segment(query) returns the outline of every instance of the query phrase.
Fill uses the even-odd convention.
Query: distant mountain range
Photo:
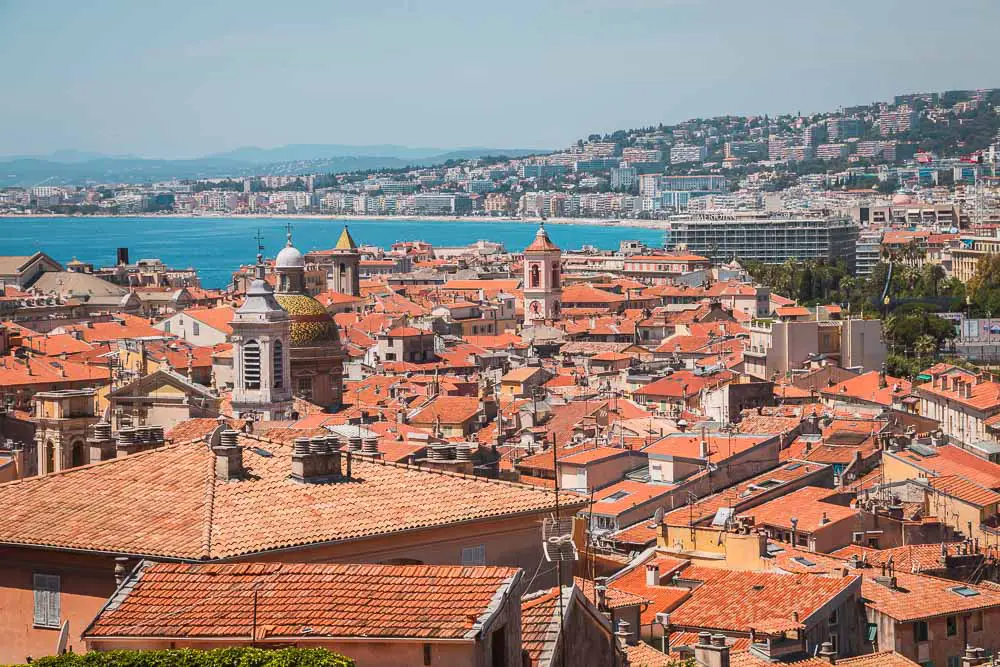
[[[114,155],[72,150],[64,150],[41,156],[17,156],[0,160],[0,186],[75,185],[102,183],[143,183],[176,179],[216,178],[228,176],[239,177],[265,174],[272,175],[291,175],[307,173],[341,173],[360,170],[402,168],[409,166],[427,166],[451,160],[471,159],[484,156],[503,156],[511,158],[550,151],[538,149],[467,148],[452,150],[386,145],[358,146],[334,144],[293,144],[274,148],[245,147],[199,158],[171,160],[144,158],[132,155]]]

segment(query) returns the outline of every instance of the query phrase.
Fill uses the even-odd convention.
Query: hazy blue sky
[[[728,113],[810,112],[888,98],[897,92],[997,86],[1000,82],[995,51],[1000,8],[998,0],[627,0],[382,2],[377,0],[105,1],[0,0],[0,156],[71,149],[161,157],[196,156],[246,145],[273,146],[289,143],[395,143],[416,146],[560,147],[590,133]]]

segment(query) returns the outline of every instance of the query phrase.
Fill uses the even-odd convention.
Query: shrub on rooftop
[[[32,667],[354,667],[354,660],[321,648],[300,648],[264,649],[245,647],[241,648],[223,648],[204,651],[191,649],[144,650],[121,650],[80,654],[69,653],[65,655],[39,658],[32,663]]]

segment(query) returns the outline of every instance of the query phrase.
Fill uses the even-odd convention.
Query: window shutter
[[[38,626],[57,628],[60,624],[60,577],[56,575],[33,574],[34,611],[34,624]]]

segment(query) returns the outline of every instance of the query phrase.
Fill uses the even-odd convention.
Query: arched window
[[[529,279],[530,287],[535,288],[539,288],[540,278],[540,269],[538,264],[532,264],[530,271],[530,277]]]
[[[261,356],[259,343],[252,339],[243,345],[243,381],[245,389],[260,389],[261,367]]]
[[[274,388],[283,388],[283,347],[281,341],[275,341],[273,349],[273,381],[272,383]]]
[[[341,277],[344,277],[346,274],[346,264],[342,261],[339,266],[339,272]]]
[[[48,440],[45,445],[45,468],[42,472],[42,474],[47,474],[55,471],[55,448],[54,443],[50,440]]]

